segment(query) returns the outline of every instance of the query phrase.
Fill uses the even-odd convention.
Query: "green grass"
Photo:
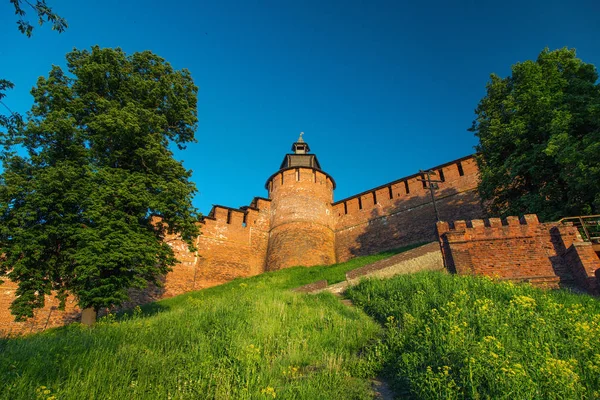
[[[206,398],[229,399],[262,399],[267,398],[310,399],[371,398],[371,388],[362,366],[360,350],[381,334],[381,327],[362,312],[344,306],[331,294],[307,295],[286,290],[322,279],[332,283],[342,281],[347,271],[392,255],[396,251],[357,259],[341,264],[308,268],[299,267],[234,281],[224,285],[152,303],[127,315],[109,316],[90,329],[77,324],[26,337],[0,340],[0,399],[191,399]]]
[[[459,276],[431,272],[397,277],[383,281],[366,281],[349,290],[347,295],[385,327],[385,335],[365,352],[374,371],[382,370],[397,392],[413,398],[426,399],[600,399],[600,301],[589,296],[572,294],[565,291],[545,291],[526,285],[518,285],[508,282],[495,282],[488,278]]]
[[[559,291],[544,291],[525,285],[431,272],[363,282],[347,292],[358,308],[348,308],[328,292],[312,296],[288,290],[324,278],[333,284],[344,279],[345,272],[393,254],[385,253],[327,267],[295,268],[273,272],[157,302],[119,316],[111,315],[90,329],[77,324],[25,337],[0,340],[0,399],[368,399],[373,397],[370,379],[382,374],[402,398],[435,399],[561,399],[600,398],[600,304],[596,298]]]

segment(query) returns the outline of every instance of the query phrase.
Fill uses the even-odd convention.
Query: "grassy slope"
[[[585,399],[600,398],[600,301],[589,296],[572,294],[565,291],[545,291],[526,285],[516,285],[510,282],[495,282],[488,278],[456,276],[439,273],[420,273],[409,276],[401,276],[383,281],[368,281],[349,289],[348,294],[353,301],[386,327],[384,337],[366,351],[375,368],[382,367],[398,393],[406,393],[420,399],[490,398],[495,399]]]
[[[287,289],[325,278],[332,283],[343,280],[345,272],[393,254],[383,254],[360,258],[330,267],[294,268],[231,282],[225,285],[160,301],[118,321],[114,318],[107,318],[90,330],[76,324],[23,338],[0,340],[0,399],[178,399],[217,398],[222,399],[269,398],[311,399],[370,398],[370,388],[358,354],[361,348],[380,334],[381,328],[363,313],[346,308],[329,293],[312,296],[293,293]]]
[[[422,273],[380,281],[367,281],[349,290],[349,296],[374,319],[357,309],[348,309],[330,294],[308,295],[293,293],[287,289],[325,278],[332,283],[343,280],[345,272],[390,255],[382,254],[328,267],[296,268],[274,272],[154,303],[119,321],[109,317],[91,330],[76,325],[18,339],[0,340],[0,399],[196,399],[200,398],[237,399],[285,398],[290,399],[359,399],[372,397],[368,379],[383,371],[399,394],[422,399],[454,398],[543,399],[600,398],[600,302],[592,297],[561,292],[546,292],[524,285],[494,282],[487,278],[461,277],[438,273]]]

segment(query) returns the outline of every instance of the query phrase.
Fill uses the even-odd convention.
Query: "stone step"
[[[348,286],[356,284],[363,278],[377,277],[380,278],[386,278],[401,274],[405,274],[414,273],[420,271],[444,270],[442,257],[438,242],[430,243],[356,269],[346,272],[346,281],[330,285],[324,280],[319,281],[293,289],[293,291],[307,293],[317,293],[325,290],[337,294],[343,293]]]

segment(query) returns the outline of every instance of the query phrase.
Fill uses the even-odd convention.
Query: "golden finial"
[[[300,134],[299,138],[297,142],[299,143],[303,143],[304,142],[303,138],[304,132],[300,132]]]

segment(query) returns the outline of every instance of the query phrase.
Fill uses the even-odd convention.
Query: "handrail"
[[[593,242],[600,242],[600,215],[589,215],[585,216],[579,216],[562,218],[558,223],[573,222],[573,225],[582,231],[582,237],[584,241]],[[589,234],[591,230],[592,234]]]

